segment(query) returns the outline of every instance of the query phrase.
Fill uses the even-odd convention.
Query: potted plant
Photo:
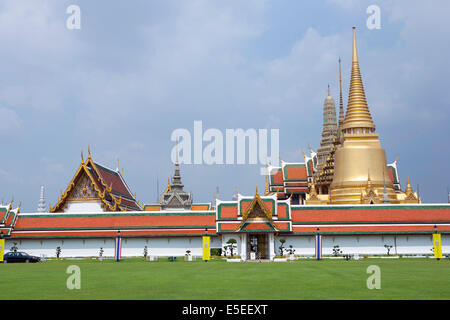
[[[342,252],[339,247],[339,245],[335,245],[333,248],[333,255],[336,257],[340,255],[341,253],[342,255]]]
[[[190,253],[192,252],[190,250],[186,250],[186,256],[188,261],[192,261],[192,257]]]
[[[17,242],[13,242],[13,245],[10,249],[11,252],[17,252],[18,248],[17,246]]]
[[[102,247],[101,247],[99,251],[99,261],[101,261],[102,263],[103,259],[103,255],[104,251]]]
[[[287,250],[289,253],[289,257],[291,261],[294,260],[294,254],[295,250],[292,245],[289,245],[289,248]]]

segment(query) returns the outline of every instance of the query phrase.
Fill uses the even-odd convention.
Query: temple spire
[[[340,89],[339,108],[339,128],[342,129],[343,124],[345,117],[343,102],[342,88],[341,69],[341,59],[339,56],[339,79]]]
[[[353,45],[352,66],[350,87],[348,105],[344,121],[343,128],[344,132],[348,129],[368,129],[366,133],[371,133],[376,130],[367,103],[363,85],[359,66],[356,42],[356,34],[355,27],[353,27]]]
[[[46,208],[45,193],[45,189],[43,185],[41,187],[40,195],[40,199],[38,203],[38,205],[37,212],[42,213],[46,212]]]

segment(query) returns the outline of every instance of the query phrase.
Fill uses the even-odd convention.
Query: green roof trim
[[[283,169],[283,173],[284,181],[302,181],[306,179],[292,179],[288,177],[287,172],[287,168],[290,167],[306,167],[304,163],[300,163],[296,164],[288,164],[284,165]]]
[[[222,207],[236,207],[237,210],[238,206],[237,202],[233,203],[220,203],[217,207],[217,220],[236,220],[238,215],[238,212],[236,218],[224,218],[221,216],[222,212]]]

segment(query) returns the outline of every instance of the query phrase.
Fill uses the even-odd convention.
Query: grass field
[[[166,261],[146,262],[139,259],[125,259],[118,263],[111,260],[101,262],[93,260],[51,261],[32,264],[0,264],[0,299],[187,299],[191,300],[214,299],[226,300],[241,299],[268,299],[272,300],[305,299],[450,299],[450,260],[446,259],[439,261],[432,259],[368,259],[357,261],[331,260],[314,261],[306,260],[284,263],[229,263],[222,261],[170,262]],[[65,272],[69,265],[78,265],[81,271],[81,289],[68,290],[66,286],[67,277],[71,276]],[[370,265],[378,265],[381,270],[381,289],[369,290],[366,285],[367,278],[371,275],[365,272]]]

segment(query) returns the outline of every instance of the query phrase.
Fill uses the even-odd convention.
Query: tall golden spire
[[[367,103],[365,95],[361,76],[359,66],[356,42],[356,34],[355,27],[353,27],[353,45],[352,68],[348,104],[342,128],[343,136],[341,146],[335,151],[335,163],[333,181],[330,186],[330,202],[338,204],[362,203],[361,194],[368,186],[381,203],[382,197],[386,198],[384,202],[397,203],[399,202],[392,183],[386,169],[386,156],[378,138],[378,134],[374,132],[375,128]]]
[[[352,66],[350,87],[348,105],[343,126],[343,131],[350,132],[347,129],[365,129],[369,129],[367,133],[371,133],[376,129],[372,119],[367,103],[359,67],[358,57],[356,43],[356,34],[355,27],[353,27],[353,45]]]
[[[339,108],[339,129],[342,130],[342,128],[345,117],[344,109],[343,104],[342,86],[341,71],[341,59],[339,56],[339,79],[340,89]]]

